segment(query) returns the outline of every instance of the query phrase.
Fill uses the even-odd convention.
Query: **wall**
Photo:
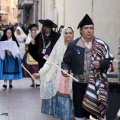
[[[7,23],[9,24],[11,22],[12,23],[16,23],[17,21],[17,16],[18,12],[17,7],[17,1],[19,0],[2,0],[1,3],[1,10],[7,13],[8,15]]]
[[[120,6],[120,0],[104,0],[106,1],[102,0],[94,0],[93,11],[94,11],[93,14],[93,18],[95,25],[95,32],[96,36],[100,37],[101,38],[109,44],[111,50],[115,57],[115,59],[119,58],[117,57],[118,51],[118,47],[120,35],[120,9],[119,4]]]
[[[120,9],[119,4],[120,6],[120,0],[81,0],[44,0],[46,1],[45,8],[45,18],[48,18],[53,20],[54,21],[58,24],[58,27],[63,24],[64,25],[70,25],[74,28],[75,32],[75,37],[76,37],[80,36],[79,31],[77,28],[78,24],[82,18],[83,18],[86,13],[92,18],[95,25],[95,36],[96,36],[102,39],[106,42],[107,42],[110,47],[112,52],[116,59],[117,59],[118,50],[118,46],[120,35]],[[54,9],[55,7],[56,11],[57,15],[55,13],[53,9]],[[53,1],[55,1],[55,5],[52,5]],[[57,21],[55,21],[55,16],[56,16]]]

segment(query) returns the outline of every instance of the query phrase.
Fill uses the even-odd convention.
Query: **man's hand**
[[[62,70],[62,75],[65,77],[69,77],[68,74],[68,70],[64,70],[64,73]]]
[[[47,58],[47,60],[49,56],[48,55],[44,55],[43,58]]]
[[[31,75],[35,78],[39,78],[40,77],[39,73],[35,73]]]
[[[98,69],[100,66],[100,62],[98,61],[93,61],[92,63],[95,68]]]

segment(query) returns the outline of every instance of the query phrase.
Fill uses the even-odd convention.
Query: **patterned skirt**
[[[15,58],[11,55],[6,54],[5,58],[3,61],[0,57],[0,71],[1,69],[0,74],[0,79],[5,80],[16,80],[24,78],[23,77],[22,71],[22,67],[21,64],[22,64],[21,60],[20,55],[16,58]]]
[[[62,96],[57,94],[57,95],[50,99],[43,99],[42,101],[42,105],[41,112],[45,114],[52,115],[53,117],[60,118],[62,120],[71,120],[73,118],[74,114],[72,101],[70,97],[68,97]]]
[[[31,64],[27,64],[27,60],[28,52],[26,52],[23,58],[23,64],[24,66],[31,74],[36,73],[39,71],[39,65],[37,63],[36,65],[34,64],[29,65]],[[30,77],[30,76],[23,68],[23,76],[26,77]]]

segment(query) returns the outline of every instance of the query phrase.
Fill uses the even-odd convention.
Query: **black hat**
[[[86,14],[82,20],[80,22],[77,28],[77,30],[80,26],[80,28],[84,26],[85,25],[92,25],[90,24],[94,25],[94,24],[88,14]]]
[[[31,24],[29,27],[30,31],[33,27],[38,27],[38,25],[36,24]]]
[[[45,20],[39,20],[40,23],[51,28],[57,28],[57,25],[54,23],[52,23],[54,22],[48,19]]]

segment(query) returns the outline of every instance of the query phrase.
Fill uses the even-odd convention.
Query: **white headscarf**
[[[32,39],[33,39],[31,34],[31,30],[30,30],[28,35],[26,39],[26,42],[24,43],[29,44]],[[37,31],[34,29],[36,31],[36,35],[37,35]]]
[[[16,38],[18,42],[20,42],[24,41],[27,36],[26,35],[20,26],[18,26],[15,31],[15,33],[14,33]],[[17,34],[17,30],[20,30],[21,34],[19,35]]]
[[[50,63],[51,62],[46,61],[46,62],[43,67],[44,68],[41,68],[39,72],[40,76],[40,83],[41,81],[40,88],[40,95],[42,99],[47,99],[51,98],[56,95],[56,94],[58,90],[59,84],[60,82],[61,70],[60,70]],[[64,40],[64,34],[65,30],[70,26],[66,27],[63,30],[59,39],[55,45],[49,57],[47,58],[55,64],[59,66],[60,67],[61,67],[61,63],[63,59],[64,54],[67,47],[66,45],[65,47]],[[70,85],[69,90],[73,89],[72,88],[72,79],[69,84]]]

